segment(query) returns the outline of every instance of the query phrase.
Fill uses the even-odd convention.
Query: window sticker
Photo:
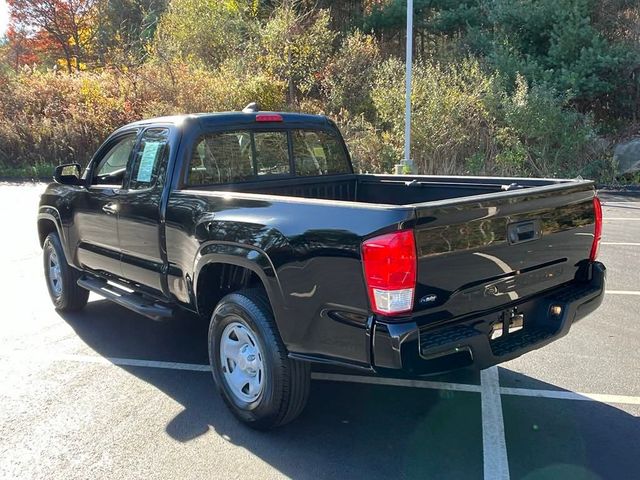
[[[136,180],[140,182],[150,182],[152,175],[158,151],[163,142],[146,142],[145,144],[137,174]]]
[[[326,157],[324,149],[322,146],[315,146],[317,147],[313,147],[313,151],[314,155],[318,158],[326,159]]]

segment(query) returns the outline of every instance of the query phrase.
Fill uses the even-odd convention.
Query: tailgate
[[[574,280],[579,267],[588,261],[594,233],[594,212],[593,207],[594,187],[591,182],[581,181],[484,195],[473,199],[449,200],[415,206],[417,219],[415,233],[418,264],[414,312],[428,315],[424,320],[436,322],[498,308]]]

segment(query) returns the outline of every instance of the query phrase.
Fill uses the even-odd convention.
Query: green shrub
[[[363,34],[359,31],[355,31],[343,40],[341,46],[322,72],[322,90],[327,100],[327,106],[330,111],[338,112],[343,109],[347,110],[353,115],[365,114],[370,119],[373,115],[374,108],[371,96],[372,82],[374,70],[379,62],[380,54],[378,43],[373,36]]]
[[[460,66],[444,66],[429,63],[416,65],[413,73],[411,156],[418,171],[425,174],[446,174],[467,173],[467,165],[470,158],[482,155],[482,168],[475,167],[476,173],[491,173],[490,163],[493,144],[493,122],[486,105],[485,99],[492,95],[494,79],[482,73],[477,62],[467,61]],[[404,139],[404,66],[399,60],[389,59],[377,70],[372,95],[379,119],[391,135],[390,141],[398,153],[402,152]]]
[[[350,152],[355,172],[365,173],[391,173],[395,164],[402,155],[402,151],[398,149],[397,144],[391,132],[382,130],[366,120],[363,115],[351,117],[347,111],[342,111],[336,121],[341,130]]]
[[[259,100],[264,108],[277,110],[283,108],[285,101],[285,84],[263,74],[247,74],[229,61],[214,71],[178,62],[159,63],[149,62],[140,69],[127,71],[125,75],[112,71],[105,71],[98,73],[85,72],[69,75],[54,71],[39,71],[26,68],[0,82],[0,97],[4,99],[0,104],[0,170],[14,174],[20,171],[72,162],[87,163],[90,157],[109,134],[122,125],[138,119],[162,115],[215,111],[240,110],[251,101]]]
[[[579,113],[551,90],[541,86],[530,88],[522,76],[517,77],[515,92],[509,94],[503,82],[484,73],[477,62],[468,60],[459,65],[419,64],[414,67],[412,102],[412,131],[411,156],[418,172],[425,174],[466,174],[525,175],[547,177],[566,177],[597,173],[591,166],[606,157],[606,144],[598,136],[590,116]],[[404,88],[402,63],[393,59],[384,63],[377,71],[372,95],[379,121],[384,127],[387,139],[397,155],[395,163],[402,157],[404,137]]]
[[[597,136],[592,123],[591,118],[563,105],[559,97],[550,89],[540,86],[529,87],[523,77],[518,77],[516,90],[512,95],[504,98],[499,113],[501,126],[496,136],[500,148],[495,161],[504,168],[519,174],[550,177],[565,176],[573,177],[582,173],[585,166],[597,156]]]
[[[285,86],[283,82],[269,77],[263,73],[256,74],[242,70],[242,66],[226,60],[218,69],[212,70],[180,62],[148,63],[138,73],[138,96],[141,100],[140,112],[142,117],[164,115],[235,110],[240,110],[249,102],[258,101],[263,109],[281,110],[285,103]]]
[[[41,72],[26,68],[16,75],[8,76],[0,89],[0,94],[4,100],[0,105],[0,166],[7,168],[29,168],[41,165],[52,165],[77,161],[85,164],[93,152],[114,128],[138,117],[127,102],[124,88],[119,78],[108,72],[71,75],[50,71]]]
[[[244,38],[253,25],[244,20],[241,9],[237,1],[201,0],[172,0],[169,4],[168,10],[162,17],[159,24],[156,40],[156,49],[159,55],[163,60],[178,61],[200,64],[215,68],[227,59],[241,52]]]

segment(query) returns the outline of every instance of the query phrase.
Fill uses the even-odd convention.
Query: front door
[[[121,192],[125,179],[125,173],[136,142],[137,131],[133,130],[117,136],[110,140],[98,151],[89,171],[89,184],[85,192],[73,201],[74,221],[70,229],[70,237],[76,246],[76,262],[84,268],[101,273],[121,277],[122,273],[120,260],[121,254],[118,230],[118,211]]]

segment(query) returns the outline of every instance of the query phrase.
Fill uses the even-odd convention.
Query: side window
[[[110,185],[122,187],[124,179],[127,164],[136,141],[136,134],[132,133],[121,138],[110,148],[102,158],[94,171],[94,175],[91,184],[96,185]]]
[[[335,135],[321,130],[294,130],[292,133],[292,143],[296,172],[297,175],[306,176],[339,174],[350,173],[349,163],[343,145]]]
[[[169,130],[162,128],[146,130],[141,138],[140,144],[131,166],[129,185],[129,189],[144,189],[154,186],[161,172],[166,166],[169,155],[169,149],[168,140]]]
[[[203,185],[225,183],[231,183],[245,180],[254,176],[254,171],[252,163],[252,154],[251,137],[249,132],[236,131],[232,132],[226,132],[207,134],[198,139],[193,149],[190,165],[188,184],[193,185]]]
[[[286,132],[276,131],[271,132],[255,132],[254,135],[256,159],[257,171],[257,175],[266,175],[289,174],[290,170],[288,147],[288,141]]]

